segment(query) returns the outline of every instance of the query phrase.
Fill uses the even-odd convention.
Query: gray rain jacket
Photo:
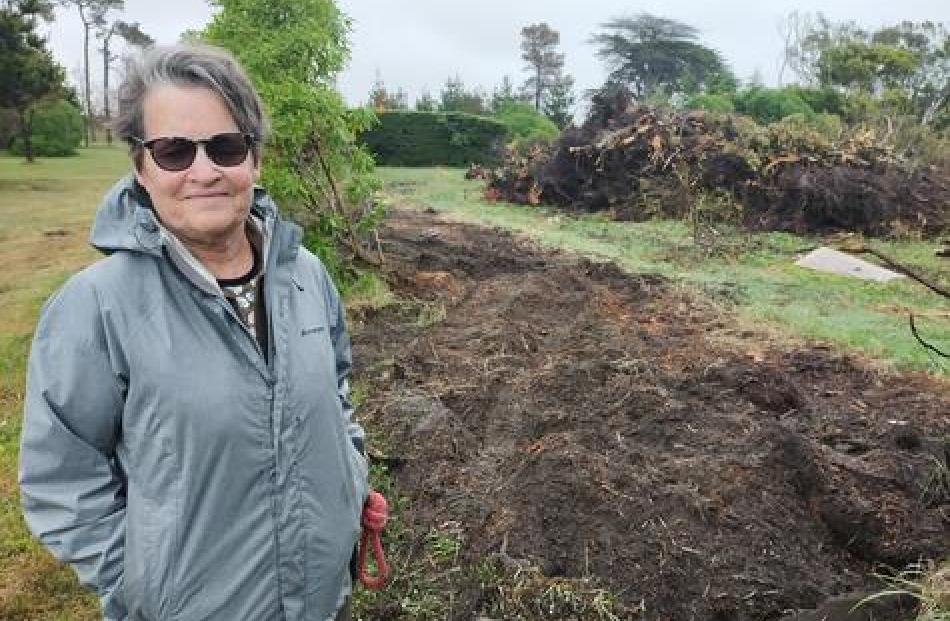
[[[367,463],[358,449],[363,431],[351,418],[347,382],[350,366],[350,348],[339,298],[321,262],[300,245],[300,229],[278,218],[273,201],[256,189],[252,214],[266,240],[264,290],[269,322],[269,355],[265,357],[207,272],[159,224],[150,208],[138,199],[130,176],[115,186],[101,204],[91,235],[92,245],[110,255],[73,276],[44,306],[36,331],[29,361],[19,473],[23,507],[28,525],[56,557],[71,564],[82,581],[100,594],[105,619],[254,621],[332,619],[350,589],[348,562],[359,533],[362,504],[367,493]]]

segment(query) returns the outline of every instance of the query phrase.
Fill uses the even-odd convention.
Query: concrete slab
[[[879,282],[887,282],[904,275],[868,262],[849,254],[826,247],[819,247],[796,261],[796,265],[818,271],[859,278]]]

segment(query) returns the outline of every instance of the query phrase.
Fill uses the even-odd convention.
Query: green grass
[[[0,263],[4,266],[0,273],[0,411],[0,619],[89,620],[100,618],[95,598],[80,587],[70,571],[60,565],[31,538],[22,519],[16,484],[16,471],[25,365],[36,316],[47,296],[73,272],[95,259],[96,254],[85,241],[94,212],[104,192],[128,169],[128,159],[121,148],[93,147],[72,158],[39,158],[35,164],[25,164],[23,159],[0,154]]]
[[[634,223],[610,222],[598,216],[571,217],[549,209],[486,202],[481,199],[482,182],[464,180],[461,170],[449,168],[384,168],[380,170],[389,202],[432,208],[464,221],[505,228],[529,236],[543,246],[564,248],[597,258],[613,260],[630,272],[662,274],[734,304],[741,322],[752,327],[766,327],[794,338],[822,340],[904,370],[921,370],[944,376],[950,373],[947,362],[928,352],[915,341],[908,327],[907,311],[918,313],[917,326],[923,337],[945,351],[950,350],[950,303],[908,278],[881,284],[809,271],[795,266],[796,251],[821,245],[821,240],[780,233],[749,234],[736,230],[724,236],[712,253],[696,248],[688,223],[677,221]],[[875,242],[873,247],[936,281],[943,270],[943,286],[948,287],[946,260],[934,257],[934,244],[923,242]]]

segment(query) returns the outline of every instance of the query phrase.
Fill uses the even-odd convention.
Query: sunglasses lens
[[[250,147],[250,138],[244,134],[235,132],[218,134],[205,141],[195,141],[186,138],[174,137],[159,138],[143,143],[151,151],[152,157],[158,166],[167,171],[178,172],[189,168],[194,162],[196,156],[198,142],[204,143],[207,157],[218,166],[231,167],[239,165],[245,161]]]
[[[196,144],[189,140],[181,138],[161,138],[154,141],[151,147],[152,156],[157,165],[168,171],[180,171],[186,169],[193,163],[196,153]]]
[[[238,133],[226,133],[213,136],[206,144],[206,153],[211,160],[218,165],[227,167],[236,166],[242,163],[247,156],[249,148],[248,139],[244,134]]]

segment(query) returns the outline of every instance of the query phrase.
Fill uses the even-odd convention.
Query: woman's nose
[[[220,171],[215,163],[207,155],[204,144],[198,144],[194,161],[189,169],[189,176],[198,179],[215,179],[221,175]]]

